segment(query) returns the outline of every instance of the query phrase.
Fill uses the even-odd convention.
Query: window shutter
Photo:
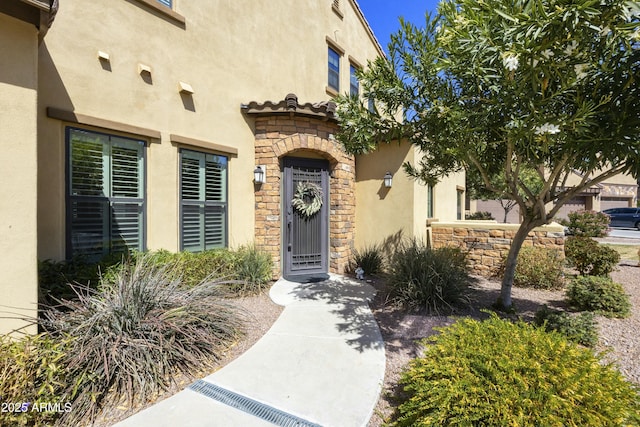
[[[182,249],[195,252],[204,250],[203,231],[204,227],[203,216],[203,208],[198,204],[183,204],[182,209]]]
[[[69,221],[70,255],[82,254],[97,259],[109,253],[144,249],[144,142],[77,129],[69,129],[69,198],[68,215]]]
[[[81,200],[73,200],[70,207],[71,211],[71,242],[74,254],[79,254],[98,258],[103,256],[108,234],[108,202],[101,200],[93,200],[89,201]]]
[[[206,160],[205,172],[206,176],[206,201],[213,201],[222,202],[226,201],[226,165],[219,156],[207,155]]]
[[[112,166],[111,181],[111,197],[120,198],[139,198],[143,197],[142,191],[143,187],[142,170],[142,146],[134,142],[118,140],[113,137],[114,142],[112,146],[111,157]]]
[[[205,243],[207,249],[222,248],[226,246],[226,218],[224,206],[205,206]]]
[[[105,191],[104,184],[106,180],[108,161],[104,152],[104,148],[108,140],[107,138],[100,135],[90,135],[85,132],[73,130],[70,135],[70,169],[71,175],[70,179],[71,195],[76,196],[106,196]]]
[[[227,232],[226,228],[227,218],[226,213],[227,191],[227,157],[219,156],[186,150],[181,150],[181,193],[182,249],[192,251],[200,251],[226,247],[226,240]]]
[[[111,207],[111,235],[110,237],[112,253],[125,252],[128,250],[143,250],[142,234],[143,226],[143,207],[142,203],[118,203],[114,202]]]
[[[183,200],[200,200],[200,159],[196,158],[190,153],[184,153],[182,157],[181,178],[182,187],[181,194]]]

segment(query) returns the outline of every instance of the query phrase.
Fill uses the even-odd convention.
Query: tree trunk
[[[523,244],[529,232],[535,228],[537,224],[524,220],[518,229],[512,241],[505,264],[505,268],[501,286],[501,295],[498,304],[506,309],[510,309],[512,306],[512,299],[511,295],[518,255]]]

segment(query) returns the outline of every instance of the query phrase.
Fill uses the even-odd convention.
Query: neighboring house
[[[0,8],[0,33],[23,44],[0,47],[12,69],[0,69],[0,84],[8,84],[12,92],[0,91],[2,121],[15,130],[2,136],[4,152],[1,185],[5,202],[0,209],[3,231],[0,289],[15,296],[1,305],[21,308],[25,314],[36,315],[37,259],[65,260],[78,255],[96,258],[125,249],[201,250],[237,246],[254,242],[274,255],[274,275],[343,273],[355,245],[373,243],[401,230],[408,235],[423,235],[426,218],[436,216],[447,221],[462,215],[463,176],[447,179],[433,188],[413,184],[401,171],[402,160],[411,160],[416,153],[407,145],[389,144],[371,155],[356,158],[346,155],[333,136],[339,131],[333,98],[340,93],[362,94],[354,73],[383,52],[355,0],[257,2],[248,0],[223,1],[119,0],[104,1],[62,0],[54,24],[38,48],[38,32],[33,23],[25,23]],[[305,219],[290,204],[300,182],[317,184],[323,191],[320,212]],[[385,172],[393,174],[393,187],[383,187]],[[264,183],[253,182],[257,166],[265,175]],[[0,320],[0,333],[15,327]],[[8,2],[27,5],[43,3],[37,0]]]
[[[638,199],[638,182],[632,176],[625,174],[618,174],[584,191],[574,198],[570,200],[561,207],[556,217],[566,219],[569,212],[581,210],[591,210],[600,211],[611,208],[636,206]],[[502,204],[497,200],[472,200],[470,206],[470,212],[479,212],[486,211],[491,213],[496,220],[503,222],[505,212],[503,208],[509,201],[505,200]],[[506,223],[520,223],[519,209],[517,203],[508,213]],[[567,181],[566,186],[570,187],[579,183],[583,176],[575,171]]]

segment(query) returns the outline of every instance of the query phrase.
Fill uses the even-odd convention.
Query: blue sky
[[[388,43],[390,34],[395,33],[399,28],[399,24],[398,17],[402,16],[407,20],[417,25],[423,26],[425,11],[431,11],[435,12],[438,4],[438,0],[358,0],[358,3],[375,34],[385,51]]]

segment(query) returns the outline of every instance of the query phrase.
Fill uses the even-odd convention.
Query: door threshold
[[[315,283],[325,281],[330,278],[329,274],[325,273],[315,273],[313,274],[288,274],[283,276],[285,280],[292,282],[301,283]]]

